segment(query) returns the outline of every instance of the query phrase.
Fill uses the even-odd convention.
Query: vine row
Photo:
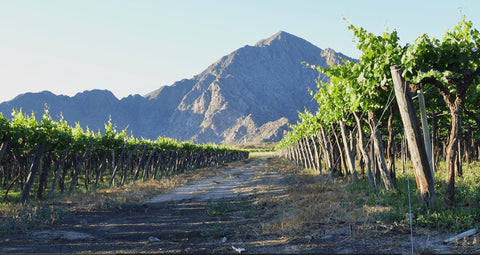
[[[13,111],[11,121],[0,115],[0,189],[3,193],[1,198],[5,203],[17,198],[19,203],[24,203],[31,199],[42,200],[64,194],[70,194],[77,190],[95,191],[99,188],[108,188],[151,179],[156,180],[196,169],[216,166],[248,158],[248,151],[211,144],[198,145],[191,142],[178,142],[171,139],[160,137],[155,140],[139,139],[126,135],[127,129],[117,132],[110,120],[105,126],[104,132],[94,132],[88,129],[84,130],[78,122],[73,128],[65,120],[54,121],[46,110],[38,123],[33,113],[29,116],[24,114],[20,111]]]

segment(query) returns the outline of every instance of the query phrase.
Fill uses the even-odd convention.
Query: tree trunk
[[[151,153],[149,155],[144,167],[144,170],[142,178],[142,182],[145,182],[149,171],[148,171],[150,164],[152,158],[157,149],[157,146],[153,146],[155,147],[153,148]]]
[[[355,159],[359,161],[360,171],[361,178],[364,179],[365,177],[366,170],[365,161],[364,162],[362,151],[364,144],[362,144],[360,144],[360,132],[362,132],[362,137],[363,135],[363,130],[359,129],[357,125],[357,131],[355,135],[356,143],[357,158],[358,159]],[[362,143],[363,143],[363,136],[362,138]]]
[[[117,173],[123,158],[127,145],[126,142],[123,147],[119,157],[115,166],[112,172],[112,175],[109,184],[108,188],[112,188],[111,187],[114,182],[116,174]],[[114,155],[115,154],[112,154],[112,159]],[[113,159],[112,162],[114,161]]]
[[[128,169],[132,160],[133,156],[133,154],[137,151],[140,144],[136,144],[134,148],[129,154],[126,161],[123,173],[122,180],[120,185],[123,186],[125,183],[127,179],[128,175]]]
[[[455,192],[455,175],[456,163],[458,163],[458,151],[459,135],[461,132],[461,122],[460,124],[461,119],[460,115],[454,111],[451,115],[452,124],[451,131],[448,143],[446,150],[446,163],[447,175],[446,180],[447,184],[446,188],[445,201],[446,204],[451,206],[455,204],[454,200]]]
[[[310,143],[310,137],[305,137],[308,153],[310,161],[311,169],[312,169],[316,172],[318,171],[318,167],[317,169],[315,161],[312,151],[312,145]]]
[[[19,203],[22,204],[27,203],[28,199],[36,174],[41,166],[42,159],[44,147],[45,147],[45,142],[41,142],[39,145],[33,161],[30,168],[28,176],[22,191]]]
[[[460,136],[457,143],[459,144],[457,145],[458,151],[458,156],[457,161],[455,167],[455,172],[457,177],[462,177],[463,175],[463,168],[462,164],[463,160],[462,154],[463,156],[462,149],[462,145],[461,147],[462,141],[462,137],[460,134]]]
[[[386,191],[390,191],[394,189],[394,186],[391,180],[390,176],[391,176],[388,170],[385,162],[384,149],[380,133],[377,127],[373,112],[369,112],[368,115],[369,123],[372,135],[374,151],[375,156],[378,169],[379,173],[380,171],[381,178],[384,184]]]
[[[101,164],[97,172],[94,185],[93,187],[93,191],[95,194],[97,187],[100,177],[101,175],[102,177],[103,172],[106,167],[107,161],[107,157],[109,153],[109,152],[107,149],[104,153],[103,160],[102,158]]]
[[[451,89],[447,88],[443,83],[432,76],[423,78],[420,83],[423,84],[429,83],[435,85],[442,96],[450,111],[452,124],[446,154],[447,178],[447,183],[445,199],[445,205],[454,205],[455,185],[455,168],[461,175],[461,160],[458,160],[459,148],[462,132],[462,118],[465,101],[468,88],[473,84],[480,74],[480,67],[473,71],[468,69],[462,70],[460,78],[446,77],[446,81],[450,86],[455,87],[455,94],[452,94]]]
[[[463,143],[463,148],[465,161],[467,165],[467,169],[470,165],[470,159],[471,155],[470,144],[471,139],[470,134],[471,136],[471,130],[469,126],[467,126],[467,131],[466,131],[464,139],[462,139]]]
[[[395,103],[391,103],[393,104],[388,108],[390,108],[390,112],[388,120],[388,133],[389,131],[387,150],[387,157],[388,161],[387,168],[390,174],[391,179],[394,185],[396,185],[396,178],[395,159],[395,155],[394,138],[393,119],[394,115]]]
[[[364,136],[360,117],[357,112],[353,112],[357,125],[358,135],[359,141],[358,139],[359,147],[365,166],[367,169],[367,176],[371,187],[376,189],[376,187],[374,177],[372,171],[370,158],[364,146]]]
[[[144,148],[138,162],[136,169],[134,173],[133,179],[133,183],[135,184],[139,173],[142,166],[143,161],[145,156],[145,154],[148,148],[148,144],[146,144],[145,143]]]
[[[61,159],[60,163],[55,173],[55,174],[54,178],[52,182],[52,186],[48,197],[51,199],[53,198],[56,186],[56,184],[58,181],[60,177],[60,173],[63,171],[65,164],[66,159],[67,161],[68,152],[70,148],[68,145],[67,148],[66,148],[62,158]]]
[[[5,153],[7,150],[8,146],[8,142],[6,141],[4,141],[1,146],[0,149],[0,166],[2,165],[1,162]]]
[[[346,163],[344,158],[344,154],[342,149],[341,144],[336,131],[333,124],[331,124],[332,133],[334,134],[335,140],[338,150],[341,162],[341,164],[345,172],[345,176],[347,176],[347,170]],[[339,171],[340,174],[342,174],[342,171]]]
[[[49,157],[47,153],[47,156],[44,156],[43,161],[44,161],[41,168],[40,169],[39,183],[37,191],[37,200],[41,200],[43,196],[43,193],[47,185],[49,171],[52,163],[50,156]]]
[[[330,176],[333,177],[333,155],[331,149],[330,144],[328,140],[327,135],[323,126],[321,126],[319,132],[320,132],[319,139],[321,139],[320,144],[321,144],[324,151],[323,156],[324,154],[325,160],[325,162],[327,170]]]
[[[295,156],[295,161],[296,165],[301,166],[302,166],[301,159],[301,155],[299,151],[299,143],[297,142],[294,146],[293,144],[293,148]]]
[[[358,183],[358,178],[357,173],[355,167],[354,157],[351,149],[347,139],[347,134],[346,130],[345,123],[344,121],[339,121],[344,147],[344,149],[346,157],[347,166],[351,176],[352,176],[352,180],[354,183]]]
[[[432,121],[432,149],[433,153],[432,154],[432,163],[433,169],[431,170],[435,173],[437,168],[439,160],[440,152],[438,138],[438,118],[437,116],[433,116]]]
[[[156,180],[157,178],[158,169],[161,167],[162,167],[163,160],[163,154],[164,154],[163,150],[159,150],[158,156],[155,164],[153,176],[153,179]],[[162,178],[162,170],[159,171],[161,172],[160,179]]]
[[[306,154],[306,153],[303,143],[304,145],[303,139],[303,138],[299,140],[299,149],[301,153],[301,155],[303,162],[303,166],[304,168],[308,168],[308,160]]]
[[[316,172],[319,173],[321,172],[320,157],[317,142],[318,139],[315,139],[316,136],[314,135],[312,135],[311,138],[314,150],[315,168]]]
[[[17,175],[8,186],[4,195],[3,201],[5,202],[9,202],[10,200],[8,198],[8,194],[11,189],[18,179],[20,179],[21,175],[21,173],[19,170]]]
[[[349,130],[348,135],[349,133],[349,143],[351,150],[353,158],[354,164],[356,161],[357,160],[361,158],[361,157],[357,150],[356,137],[356,132],[355,134],[354,130]]]
[[[92,142],[90,142],[87,149],[84,153],[80,158],[74,168],[74,172],[72,178],[69,189],[69,194],[70,196],[73,191],[78,182],[78,176],[81,171],[84,161],[86,160],[90,153],[92,145]]]

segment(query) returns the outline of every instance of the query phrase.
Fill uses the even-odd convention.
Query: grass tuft
[[[361,194],[355,197],[355,204],[364,205],[368,213],[373,219],[383,221],[388,223],[409,224],[409,207],[408,192],[410,192],[414,226],[430,228],[442,232],[446,231],[456,233],[462,232],[475,227],[478,228],[480,220],[480,184],[477,179],[480,175],[480,166],[477,164],[471,164],[469,168],[464,167],[464,176],[456,179],[456,193],[455,197],[456,207],[448,207],[444,206],[443,199],[445,195],[445,181],[446,177],[444,164],[441,164],[438,171],[435,174],[435,190],[437,199],[433,206],[429,207],[425,206],[421,201],[418,194],[414,175],[412,172],[408,173],[403,173],[397,170],[397,189],[389,193],[383,191],[377,196],[370,187],[367,180],[362,180],[357,184],[352,184],[346,187],[347,191],[352,194]]]
[[[206,208],[206,213],[211,216],[222,215],[227,214],[225,213],[231,212],[233,211],[233,207],[232,204],[222,199],[216,202],[209,204]]]
[[[292,175],[289,177],[290,183],[286,195],[283,199],[271,198],[263,203],[269,205],[271,217],[273,219],[262,224],[262,234],[301,235],[308,233],[317,232],[321,226],[339,226],[353,222],[363,222],[367,220],[366,214],[362,206],[355,204],[355,195],[345,191],[348,183],[340,179],[331,179],[327,176],[321,175],[310,170],[303,170],[287,161],[278,159],[276,165],[272,163],[270,167],[276,167],[285,173]]]
[[[12,233],[25,233],[37,228],[48,225],[53,225],[65,217],[68,211],[73,211],[79,208],[90,210],[115,208],[124,203],[139,202],[147,200],[155,195],[165,192],[170,189],[198,179],[220,175],[224,169],[212,167],[190,171],[158,180],[150,180],[143,183],[139,182],[134,185],[127,185],[120,187],[116,187],[109,189],[99,189],[96,193],[85,191],[78,191],[71,195],[57,196],[54,200],[46,201],[42,203],[34,203],[22,205],[16,204],[12,201],[0,204],[0,235]],[[235,167],[242,162],[229,163],[226,167]]]
[[[64,218],[65,212],[63,209],[49,205],[44,204],[30,205],[17,205],[2,209],[0,220],[0,235],[3,235],[11,233],[27,233],[33,229],[44,226],[53,225]]]

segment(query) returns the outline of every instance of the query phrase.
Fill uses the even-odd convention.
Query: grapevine
[[[248,151],[212,144],[197,145],[191,142],[178,142],[174,140],[162,137],[155,140],[139,139],[132,136],[127,136],[127,130],[117,131],[115,127],[110,121],[106,123],[104,132],[94,132],[88,129],[84,130],[78,122],[72,127],[64,120],[54,121],[46,109],[38,123],[34,114],[26,115],[21,111],[13,111],[10,121],[0,113],[0,189],[3,193],[3,201],[8,202],[16,197],[8,194],[22,192],[18,202],[24,203],[31,199],[42,200],[67,193],[71,193],[77,190],[96,191],[97,187],[107,187],[124,185],[138,181],[165,178],[171,175],[206,167],[219,166],[223,164],[248,158]],[[30,192],[35,188],[37,192]]]

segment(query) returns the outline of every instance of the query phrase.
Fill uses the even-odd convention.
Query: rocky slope
[[[298,112],[307,109],[314,111],[317,105],[308,91],[316,89],[317,71],[305,67],[302,62],[323,66],[347,57],[330,49],[323,50],[300,38],[282,31],[270,37],[260,41],[253,46],[245,46],[223,57],[196,76],[176,82],[170,86],[164,86],[144,97],[137,95],[118,100],[111,92],[98,90],[86,91],[73,97],[56,96],[49,92],[29,93],[19,96],[11,101],[0,104],[0,110],[8,118],[12,108],[23,108],[24,113],[36,112],[38,117],[47,104],[50,112],[54,118],[61,113],[70,124],[77,121],[93,130],[102,130],[110,115],[119,130],[127,127],[135,136],[154,139],[159,136],[164,136],[184,140],[192,140],[198,143],[205,143],[209,142],[231,144],[256,144],[281,140],[288,127],[288,123],[296,123]]]

